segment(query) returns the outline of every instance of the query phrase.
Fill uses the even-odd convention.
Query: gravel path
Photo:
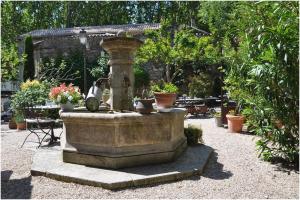
[[[76,199],[91,198],[95,199],[106,198],[135,198],[139,199],[158,198],[194,198],[198,199],[205,198],[258,198],[262,199],[271,198],[299,198],[299,172],[282,168],[260,160],[257,156],[255,149],[255,143],[256,137],[251,135],[227,133],[227,129],[216,127],[213,119],[189,119],[184,123],[189,123],[201,125],[204,134],[203,138],[206,145],[211,146],[215,150],[207,166],[203,175],[199,177],[193,177],[187,180],[153,186],[115,191],[111,191],[100,188],[76,184],[57,181],[43,177],[30,177],[31,158],[36,150],[36,144],[27,142],[22,149],[19,148],[26,135],[26,131],[14,131],[7,129],[7,125],[1,125],[1,194],[1,198],[61,198],[59,199],[69,198]],[[36,139],[32,136],[31,140]]]

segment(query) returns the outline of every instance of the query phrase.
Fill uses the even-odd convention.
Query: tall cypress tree
[[[33,45],[32,38],[31,36],[27,36],[25,39],[25,48],[26,60],[24,64],[24,80],[31,79],[31,80],[34,79],[35,71],[34,62],[33,49]]]

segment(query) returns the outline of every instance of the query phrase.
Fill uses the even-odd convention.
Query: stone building
[[[89,45],[89,49],[86,50],[86,58],[88,62],[92,62],[96,60],[101,54],[102,50],[99,44],[102,38],[111,37],[115,37],[119,33],[125,33],[137,38],[144,40],[145,39],[144,32],[146,30],[156,30],[160,28],[160,24],[137,24],[115,25],[92,26],[68,28],[35,30],[25,34],[18,36],[18,43],[19,53],[22,54],[25,48],[25,39],[28,34],[32,37],[34,47],[33,50],[35,70],[35,76],[39,78],[39,66],[43,58],[52,58],[58,55],[68,56],[70,52],[71,52],[77,49],[83,49],[83,47],[80,43],[79,38],[79,33],[83,28],[86,32]],[[149,74],[151,79],[160,79],[162,75],[162,69],[156,68],[155,66],[149,65],[144,66],[146,70]],[[20,66],[19,75],[20,81],[23,81],[24,66]]]

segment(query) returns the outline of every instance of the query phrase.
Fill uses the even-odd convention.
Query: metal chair
[[[30,132],[26,137],[21,146],[21,148],[22,148],[28,138],[33,133],[36,137],[37,135],[39,145],[38,148],[40,147],[47,136],[50,136],[50,140],[49,144],[53,143],[59,139],[60,137],[61,136],[57,137],[54,135],[54,128],[58,123],[58,121],[54,119],[48,118],[44,114],[43,110],[37,109],[33,106],[26,106],[24,110],[25,115],[25,119],[27,130]]]

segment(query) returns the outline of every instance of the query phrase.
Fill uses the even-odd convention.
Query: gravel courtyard
[[[27,142],[22,149],[20,146],[27,134],[26,131],[19,131],[9,130],[7,125],[1,125],[1,198],[24,198],[52,199],[57,198],[62,199],[67,198],[78,199],[89,198],[97,199],[104,198],[135,198],[139,199],[168,198],[194,198],[198,199],[205,198],[257,198],[261,199],[272,198],[288,198],[299,199],[299,172],[268,163],[263,161],[258,158],[255,148],[255,143],[256,137],[252,135],[227,133],[227,129],[221,128],[217,128],[214,123],[214,119],[189,119],[184,122],[202,126],[203,132],[203,137],[205,144],[213,148],[214,152],[202,176],[197,176],[181,181],[152,186],[114,191],[107,190],[100,188],[70,183],[61,182],[43,177],[30,177],[31,159],[36,150],[36,144]],[[30,140],[35,140],[33,136]]]

